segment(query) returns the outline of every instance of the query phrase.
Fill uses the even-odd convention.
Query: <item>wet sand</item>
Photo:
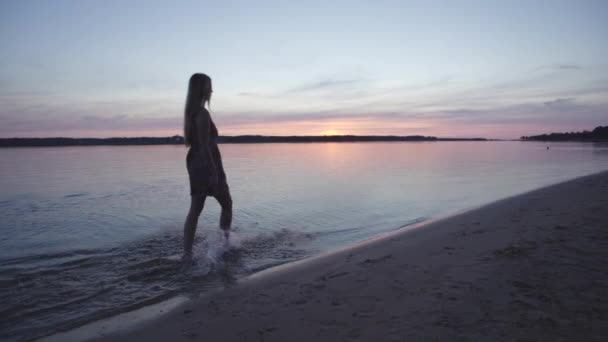
[[[354,247],[265,271],[242,281],[233,287],[186,302],[167,314],[129,330],[96,337],[97,341],[345,341],[512,340],[604,340],[608,335],[608,171],[496,202],[472,211],[391,234]]]

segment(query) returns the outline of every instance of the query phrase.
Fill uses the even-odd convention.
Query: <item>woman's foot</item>
[[[223,232],[225,239],[228,240],[230,236],[230,228],[221,228]]]
[[[185,265],[190,265],[194,263],[193,258],[191,253],[184,253],[181,258],[181,262]]]

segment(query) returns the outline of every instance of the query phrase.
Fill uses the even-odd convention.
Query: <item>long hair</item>
[[[193,119],[194,115],[205,105],[205,103],[209,104],[212,90],[211,82],[211,78],[205,74],[199,73],[195,73],[190,77],[188,90],[184,113],[184,141],[186,146],[190,146],[192,141]]]

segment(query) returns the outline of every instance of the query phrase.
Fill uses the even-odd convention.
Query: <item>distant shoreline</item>
[[[554,133],[545,134],[532,136],[522,136],[521,139],[523,141],[530,141],[553,142],[608,142],[608,126],[599,126],[591,131],[574,132]]]
[[[325,136],[272,136],[250,135],[244,135],[240,136],[222,136],[218,137],[218,143],[222,144],[237,143],[305,143],[328,142],[413,142],[436,141],[489,141],[492,139],[478,138],[440,138],[429,136],[363,136],[347,135]],[[0,147],[36,147],[69,146],[102,146],[145,145],[180,145],[184,144],[184,139],[180,136],[174,136],[170,137],[126,137],[104,138],[67,138],[63,137],[47,138],[0,138]]]
[[[608,126],[599,126],[591,131],[560,133],[554,133],[531,136],[523,136],[519,139],[458,138],[440,138],[432,136],[413,135],[409,136],[381,135],[367,135],[363,136],[353,135],[300,136],[273,136],[255,135],[219,136],[217,142],[221,144],[280,143],[359,142],[421,142],[430,141],[434,142],[447,141],[515,141],[558,142],[585,142],[589,143],[600,142],[608,142]],[[0,138],[0,147],[41,147],[64,146],[97,146],[104,145],[111,146],[134,145],[184,145],[184,137],[177,135],[169,137],[123,137],[101,138],[80,138],[58,137],[34,138]]]

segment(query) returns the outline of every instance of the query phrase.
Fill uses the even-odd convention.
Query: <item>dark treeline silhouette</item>
[[[10,138],[0,139],[0,147],[28,147],[51,146],[82,146],[105,145],[146,145],[183,144],[184,142],[182,136],[174,136],[172,137],[137,137],[129,138],[125,137],[113,138],[67,138],[63,137],[49,138]]]
[[[479,138],[440,138],[429,136],[362,136],[348,135],[326,136],[272,136],[250,135],[245,135],[241,136],[222,136],[218,137],[218,143],[300,143],[323,142],[379,142],[402,141],[484,141],[487,139]],[[137,137],[129,138],[125,137],[121,138],[65,138],[61,137],[55,138],[8,138],[0,139],[0,147],[29,147],[52,146],[82,146],[105,145],[149,145],[184,144],[184,138],[178,135],[170,137]]]
[[[545,134],[533,136],[522,136],[520,140],[535,141],[588,141],[592,142],[601,141],[608,141],[608,126],[598,126],[592,131],[575,132],[563,133],[555,133]]]
[[[356,142],[411,141],[456,141],[460,140],[465,141],[469,141],[473,140],[480,141],[486,140],[481,138],[467,138],[463,139],[451,138],[439,138],[431,136],[367,136],[345,135],[317,136],[271,136],[249,135],[245,135],[241,136],[219,136],[219,143],[262,143],[285,142],[291,142],[295,143],[302,142]]]

